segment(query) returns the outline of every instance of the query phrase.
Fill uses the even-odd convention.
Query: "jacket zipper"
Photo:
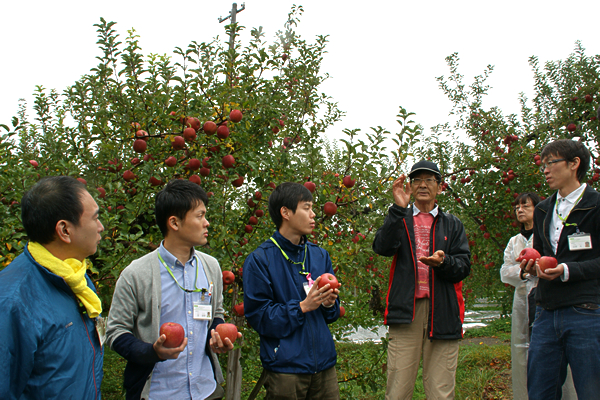
[[[409,245],[413,262],[414,273],[415,279],[415,291],[413,295],[413,311],[412,320],[413,322],[415,317],[416,297],[416,289],[418,282],[417,270],[417,266],[413,250],[412,243],[407,225],[405,220],[403,218],[403,221],[409,242]]]
[[[95,397],[97,400],[98,396],[98,392],[95,373],[95,365],[96,357],[95,348],[94,346],[88,330],[86,322],[83,316],[80,312],[80,316],[84,325],[84,327],[86,331],[87,336],[93,351],[93,363],[92,361],[93,378],[96,396]]]
[[[433,326],[434,304],[434,271],[431,267],[430,269],[431,273],[430,283],[431,313],[431,318],[430,325],[431,323],[430,335],[430,339],[433,335]],[[431,236],[432,240],[432,249],[434,253],[435,251],[435,231],[438,219],[439,218],[436,218],[433,225],[432,230],[433,231]]]

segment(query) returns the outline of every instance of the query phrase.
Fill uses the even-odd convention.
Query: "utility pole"
[[[237,14],[245,9],[245,3],[242,3],[242,5],[240,9],[238,11],[237,7],[237,3],[233,3],[232,5],[232,9],[230,13],[226,18],[218,17],[219,23],[221,23],[227,20],[227,19],[231,19],[231,24],[235,24],[236,22],[236,16]],[[232,30],[230,34],[230,38],[229,47],[230,51],[234,46],[234,42],[235,32]]]

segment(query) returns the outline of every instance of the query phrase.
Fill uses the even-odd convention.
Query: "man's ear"
[[[59,220],[56,225],[55,228],[55,232],[58,239],[63,242],[69,245],[72,241],[71,235],[72,233],[71,227],[72,229],[72,225],[69,221],[63,220]]]
[[[571,162],[573,163],[571,167],[572,170],[577,170],[579,168],[581,160],[579,157],[575,157]]]
[[[280,212],[283,219],[284,220],[288,221],[290,217],[290,211],[288,208],[283,206],[282,208],[281,206]]]
[[[180,223],[179,219],[175,216],[170,216],[167,221],[167,229],[173,230],[174,231],[178,231],[180,227]]]

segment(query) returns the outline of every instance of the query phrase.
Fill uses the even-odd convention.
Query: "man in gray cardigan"
[[[164,237],[160,248],[131,263],[121,274],[116,285],[107,325],[107,344],[128,361],[124,374],[124,385],[127,399],[201,398],[206,399],[217,399],[223,397],[223,377],[216,354],[231,350],[234,345],[226,338],[223,342],[213,328],[223,322],[222,272],[216,259],[193,248],[207,244],[209,223],[206,219],[207,195],[200,186],[185,180],[173,180],[156,196],[155,209],[156,221]],[[183,326],[186,337],[180,347],[170,348],[163,346],[166,336],[159,334],[160,326],[167,322],[175,322]]]

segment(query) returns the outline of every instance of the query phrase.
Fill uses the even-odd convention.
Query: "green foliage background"
[[[544,196],[550,195],[534,159],[546,143],[558,138],[582,139],[598,159],[598,124],[599,56],[587,56],[580,43],[566,60],[541,64],[535,56],[529,60],[534,73],[535,97],[530,101],[521,95],[521,115],[505,115],[497,107],[483,108],[483,100],[489,89],[485,81],[494,68],[490,66],[468,86],[463,82],[457,53],[448,57],[449,76],[438,77],[440,87],[452,102],[452,123],[441,124],[426,134],[408,110],[400,106],[394,133],[377,126],[368,132],[344,130],[344,139],[333,141],[323,136],[325,131],[344,116],[334,100],[319,89],[329,75],[320,69],[327,45],[326,35],[306,41],[295,32],[303,8],[293,7],[282,30],[269,43],[261,29],[252,29],[249,43],[236,42],[233,49],[219,39],[176,48],[172,55],[143,54],[135,30],[129,31],[123,42],[113,23],[101,19],[97,25],[98,65],[61,93],[37,86],[31,118],[24,103],[11,125],[0,125],[0,212],[4,219],[0,229],[0,269],[22,252],[27,238],[20,221],[19,203],[25,190],[47,175],[68,175],[84,179],[101,208],[105,230],[97,253],[91,257],[91,274],[107,311],[115,282],[123,268],[143,254],[156,248],[162,239],[153,217],[154,196],[168,180],[199,175],[186,166],[195,157],[211,168],[200,184],[211,196],[209,205],[210,239],[205,251],[219,259],[222,269],[236,273],[236,283],[226,288],[226,312],[244,333],[243,351],[247,354],[257,346],[257,335],[229,311],[242,299],[243,259],[274,232],[266,207],[271,189],[284,181],[315,182],[314,200],[317,225],[310,239],[328,250],[343,288],[341,298],[347,315],[330,328],[335,337],[340,340],[352,326],[376,329],[382,322],[391,259],[376,256],[371,249],[372,240],[392,201],[389,194],[392,181],[418,158],[428,158],[438,163],[444,175],[444,193],[437,198],[441,208],[460,217],[465,224],[470,241],[473,269],[462,290],[468,305],[483,298],[501,303],[504,313],[510,312],[513,291],[498,279],[506,242],[519,231],[512,212],[512,202],[517,193],[536,191]],[[190,122],[189,117],[228,126],[230,134],[225,140],[201,132],[181,150],[172,149],[172,142]],[[137,154],[132,147],[138,128],[149,133],[146,152]],[[321,209],[328,200],[337,204],[339,212],[331,218]],[[244,112],[240,123],[232,123],[227,116],[234,108]],[[235,156],[235,166],[229,170],[220,162],[226,154]],[[600,171],[597,167],[585,178],[596,187]],[[259,209],[264,213],[248,233],[247,224]],[[350,174],[357,184],[348,188],[341,183],[344,176]],[[172,155],[178,159],[176,167],[167,167],[163,161]],[[225,33],[237,35],[243,27],[228,25]],[[122,175],[129,170],[137,177],[127,182]],[[236,188],[231,182],[243,176],[243,184]],[[28,160],[37,160],[36,168]]]

